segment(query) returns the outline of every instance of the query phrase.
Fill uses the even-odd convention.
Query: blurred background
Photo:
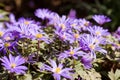
[[[37,19],[36,18],[34,15],[35,10],[39,8],[46,8],[51,10],[52,11],[56,12],[60,15],[68,15],[70,10],[72,9],[76,10],[76,14],[77,18],[85,18],[91,20],[91,16],[95,14],[103,14],[111,18],[113,20],[109,23],[105,24],[105,28],[108,28],[110,32],[112,32],[116,30],[120,24],[119,21],[120,23],[120,0],[0,0],[0,10],[2,13],[2,9],[3,10],[7,12],[10,12],[15,14],[16,18],[18,18],[22,16],[29,18]]]

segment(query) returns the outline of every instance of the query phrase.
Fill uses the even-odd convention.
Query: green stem
[[[22,49],[22,54],[25,54],[25,49],[24,48],[25,44],[23,40]]]
[[[73,64],[72,65],[74,69],[76,62],[76,61],[73,57]]]
[[[39,61],[39,53],[40,45],[40,41],[38,40],[37,52],[37,61]]]
[[[14,75],[15,74],[11,73],[9,75],[10,80],[14,80]]]

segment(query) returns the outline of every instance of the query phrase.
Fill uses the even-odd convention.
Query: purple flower
[[[9,16],[10,21],[11,23],[15,23],[16,21],[14,14],[11,13]]]
[[[108,16],[102,15],[95,15],[92,17],[98,24],[102,25],[107,22],[110,22],[111,21],[110,18],[106,17]]]
[[[7,41],[0,39],[0,51],[4,53],[7,53],[8,49],[10,51],[16,50],[16,44],[17,46],[16,41],[15,42],[9,41]]]
[[[76,17],[76,11],[73,9],[71,9],[68,15],[69,18],[75,19]]]
[[[79,40],[80,38],[80,34],[81,33],[77,32],[72,34],[74,42]]]
[[[56,62],[54,60],[50,60],[51,65],[50,63],[51,66],[49,66],[45,64],[44,65],[45,70],[49,71],[53,73],[53,78],[54,76],[55,80],[61,80],[61,76],[66,77],[64,78],[72,79],[71,74],[70,76],[71,72],[70,71],[74,70],[70,68],[63,68],[63,66],[64,65],[60,64],[57,66]]]
[[[53,19],[53,17],[57,15],[56,13],[51,11],[47,9],[38,9],[35,11],[35,15],[40,18],[44,20],[45,19],[49,19],[49,20]]]
[[[29,31],[32,31],[30,32],[31,34],[31,39],[33,39],[34,41],[34,39],[46,42],[47,43],[51,42],[50,41],[49,38],[47,34],[41,30],[38,30],[34,29]]]
[[[83,62],[84,68],[89,69],[92,67],[92,63],[93,59],[90,54],[87,53],[86,55],[82,56],[81,60],[82,64]]]
[[[20,56],[15,57],[10,54],[9,53],[9,57],[8,59],[5,55],[4,57],[0,59],[2,62],[2,64],[5,68],[6,69],[12,73],[20,74],[24,74],[25,72],[26,69],[27,71],[27,67],[21,65],[25,63],[25,60]]]
[[[35,21],[30,19],[26,19],[22,17],[22,18],[19,19],[17,23],[18,25],[16,26],[25,27],[26,27],[34,29],[38,29],[39,28],[38,24],[40,23],[35,22]]]
[[[30,30],[29,32],[30,27],[28,27],[17,25],[7,24],[8,27],[9,25],[8,31],[12,33],[15,32],[17,32],[19,34],[15,36],[19,36],[21,38],[29,38],[30,34]]]
[[[82,27],[81,29],[80,23],[78,19],[73,19],[75,20],[70,21],[70,23],[69,23],[71,28],[77,30],[77,31],[81,31]]]
[[[18,21],[18,22],[12,24],[6,23],[6,24],[8,28],[7,32],[8,31],[11,32],[15,35],[14,33],[17,33],[16,37],[17,36],[19,36],[21,38],[30,38],[31,32],[30,34],[31,30],[39,29],[37,28],[39,28],[37,23],[36,23],[32,20],[27,19],[23,18],[20,18]]]
[[[59,18],[59,19],[55,21],[54,26],[56,30],[60,32],[61,31],[67,31],[67,30],[72,28],[70,28],[70,24],[68,23],[70,23],[72,19],[68,18],[67,17],[63,15],[63,16]]]
[[[78,56],[81,56],[85,53],[81,51],[80,52],[80,48],[76,48],[70,47],[71,48],[67,51],[65,51],[59,55],[59,59],[63,59],[66,58],[71,57],[75,59],[78,59]]]
[[[120,41],[120,27],[118,27],[118,28],[113,35]]]
[[[90,22],[83,18],[84,19],[79,19],[79,28],[83,29],[81,30],[86,30],[89,25],[90,27],[91,23]]]
[[[89,52],[93,53],[94,57],[96,57],[95,53],[96,51],[99,52],[103,53],[107,53],[107,51],[103,49],[100,45],[101,44],[105,43],[104,42],[104,39],[103,39],[99,37],[94,36],[87,34],[83,34],[85,35],[81,36],[79,43],[80,41],[80,48],[81,46],[82,50],[87,51],[91,51]]]
[[[5,28],[0,28],[0,37],[3,37],[4,33],[5,35],[6,29]]]
[[[93,35],[98,36],[108,36],[110,34],[107,29],[103,29],[102,27],[98,26],[91,26],[86,29]]]
[[[57,31],[55,32],[57,35],[61,40],[67,42],[65,41],[69,41],[71,43],[75,42],[74,41],[73,37],[70,33],[66,32],[59,32]]]

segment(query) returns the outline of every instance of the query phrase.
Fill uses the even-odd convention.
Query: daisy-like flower
[[[54,21],[54,26],[56,30],[60,32],[61,31],[68,31],[66,30],[71,29],[70,26],[69,22],[70,23],[72,20],[73,19],[68,18],[67,17],[63,15],[64,16],[60,17],[58,20],[57,19],[55,23]]]
[[[47,34],[41,30],[39,30],[33,29],[35,30],[30,30],[31,32],[30,31],[31,35],[31,39],[34,39],[46,42],[47,43],[51,42],[50,41]]]
[[[71,23],[69,23],[71,28],[77,30],[77,31],[81,31],[81,26],[80,28],[79,20],[77,19],[73,19],[73,20],[69,22]]]
[[[18,23],[18,25],[25,27],[31,27],[38,28],[38,27],[37,23],[33,20],[29,19],[26,19],[22,17],[22,18],[19,19],[17,23]]]
[[[30,30],[29,32],[30,28],[31,27],[26,27],[18,25],[8,24],[6,25],[10,27],[7,29],[7,30],[12,33],[15,32],[17,32],[19,34],[15,36],[19,36],[21,38],[29,38],[30,34]]]
[[[47,9],[37,9],[35,12],[35,16],[37,16],[39,18],[44,19],[42,20],[47,19],[52,20],[54,16],[56,16],[58,14]]]
[[[10,54],[9,53],[9,57],[8,59],[5,55],[2,59],[1,57],[0,59],[2,62],[2,64],[6,70],[10,71],[10,73],[23,74],[25,73],[25,70],[27,70],[27,67],[21,65],[25,63],[25,59],[20,56],[15,57]]]
[[[87,34],[83,34],[85,35],[81,36],[81,38],[79,42],[80,42],[80,48],[81,46],[82,50],[87,51],[89,51],[93,53],[94,57],[96,57],[95,53],[96,51],[99,52],[104,53],[102,54],[107,53],[107,51],[103,49],[100,45],[101,44],[105,43],[104,42],[103,40],[105,40],[99,37],[94,36]]]
[[[18,22],[12,24],[6,23],[7,27],[9,28],[6,30],[14,34],[15,33],[17,33],[16,37],[17,36],[19,36],[21,38],[30,38],[31,33],[30,35],[31,30],[38,29],[39,28],[37,24],[37,22],[36,24],[33,20],[29,20],[24,18],[20,18],[18,21]]]
[[[98,26],[91,26],[86,29],[93,35],[98,36],[108,36],[110,34],[107,29],[103,29],[102,27]]]
[[[104,15],[95,15],[92,17],[98,24],[102,25],[107,22],[110,22],[111,20],[111,19]]]
[[[69,74],[72,74],[70,71],[74,70],[70,68],[63,68],[63,66],[64,65],[60,64],[57,66],[56,62],[54,60],[50,60],[50,64],[51,66],[44,64],[44,69],[53,73],[53,78],[54,76],[55,80],[61,80],[61,76],[65,78],[72,79],[71,75]]]
[[[60,31],[62,32],[56,31],[55,32],[57,35],[61,40],[67,42],[65,41],[69,41],[71,43],[75,42],[74,41],[73,37],[70,33],[66,32],[62,31],[64,32]]]
[[[79,28],[83,29],[81,30],[86,30],[89,25],[90,27],[91,23],[90,22],[83,18],[84,19],[79,19]]]
[[[71,57],[75,59],[78,59],[78,56],[81,56],[85,53],[81,51],[80,52],[80,48],[76,48],[70,47],[71,48],[67,51],[65,51],[59,55],[59,59],[63,59],[66,58]]]
[[[81,33],[77,32],[72,34],[74,41],[78,41],[80,38],[80,34]]]
[[[0,51],[4,53],[7,53],[8,49],[10,51],[16,50],[15,46],[17,45],[16,42],[15,40],[15,42],[7,41],[0,39]]]

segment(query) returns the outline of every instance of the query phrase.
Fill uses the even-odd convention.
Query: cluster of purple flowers
[[[7,28],[3,29],[1,27],[0,32],[0,50],[2,53],[3,51],[5,55],[9,53],[9,57],[8,58],[5,56],[0,59],[2,61],[2,65],[4,66],[6,70],[10,71],[12,73],[23,74],[27,68],[24,64],[24,67],[22,64],[26,63],[24,58],[20,56],[21,54],[19,53],[16,46],[18,46],[18,42],[23,39],[36,40],[36,41],[45,42],[45,44],[50,44],[50,43],[54,44],[55,43],[55,39],[59,39],[59,41],[67,43],[70,45],[68,49],[58,53],[60,55],[55,56],[59,61],[68,59],[80,61],[83,65],[85,69],[89,69],[92,68],[92,64],[93,60],[97,58],[97,53],[107,54],[107,51],[103,46],[107,44],[110,44],[108,39],[107,38],[110,34],[106,28],[105,30],[102,26],[104,23],[112,21],[106,16],[102,15],[94,15],[93,18],[99,25],[95,25],[93,24],[89,21],[84,18],[78,18],[80,19],[75,18],[75,14],[71,17],[69,16],[73,14],[71,13],[68,17],[64,15],[63,16],[59,16],[58,14],[47,9],[37,9],[35,12],[35,16],[36,16],[42,20],[48,19],[49,20],[46,26],[41,25],[41,22],[38,22],[30,19],[22,18],[16,20],[14,15],[12,13],[10,16],[10,22],[6,23],[5,23]],[[47,71],[52,72],[53,76],[55,80],[60,80],[61,78],[61,76],[65,78],[72,79],[71,75],[69,74],[73,74],[70,72],[75,69],[73,68],[63,68],[64,65],[61,62],[57,67],[57,63],[53,60],[50,60],[50,64],[51,66],[44,64],[44,68],[43,70]],[[52,39],[49,35],[44,29],[50,27],[52,27],[53,31],[52,35]],[[115,35],[120,41],[119,37],[120,35],[120,31],[119,28]],[[11,55],[12,52],[16,53],[16,51],[19,55],[19,56],[15,57]],[[37,57],[39,55],[38,53]],[[74,15],[74,19],[73,17]]]

